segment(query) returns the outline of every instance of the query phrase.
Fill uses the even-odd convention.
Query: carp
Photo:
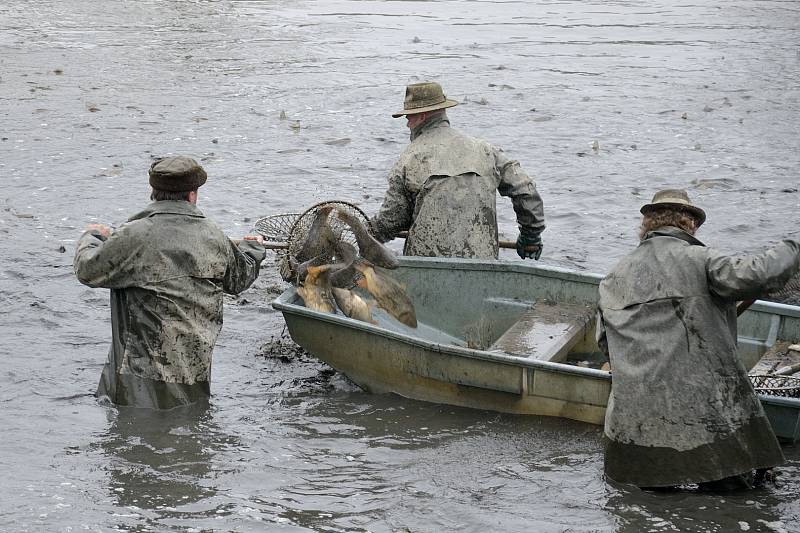
[[[336,256],[344,267],[331,274],[330,279],[332,287],[347,288],[352,287],[357,271],[353,265],[357,255],[355,247],[347,242],[341,241],[337,244],[336,251]]]
[[[331,313],[336,313],[333,297],[331,291],[329,276],[331,272],[337,265],[326,264],[319,266],[308,266],[307,273],[303,286],[297,288],[297,292],[303,300],[307,308],[319,311]]]
[[[354,262],[357,256],[357,252],[354,246],[348,242],[344,241],[341,241],[337,243],[335,251],[336,257],[339,261],[345,264],[350,265]]]
[[[325,253],[302,263],[298,263],[294,258],[290,257],[288,259],[289,265],[296,278],[296,285],[303,281],[304,281],[307,275],[309,267],[313,266],[317,267],[327,263],[329,256]]]
[[[333,206],[323,206],[317,210],[307,235],[299,251],[295,256],[295,260],[301,263],[320,256],[326,256],[329,258],[334,252],[337,241],[336,236],[330,226],[328,221],[330,213],[334,209]]]
[[[395,269],[399,266],[399,262],[395,254],[375,239],[358,219],[350,213],[337,209],[337,218],[349,226],[355,237],[358,245],[361,256],[377,266],[389,269]]]
[[[351,318],[374,324],[378,323],[372,318],[371,305],[353,291],[335,287],[333,287],[332,292],[335,302],[345,315]]]
[[[413,328],[417,328],[417,321],[414,306],[402,285],[392,278],[375,270],[372,265],[363,261],[355,261],[354,267],[365,276],[358,281],[358,286],[364,288],[376,299],[378,306],[386,310],[389,314],[402,323]]]

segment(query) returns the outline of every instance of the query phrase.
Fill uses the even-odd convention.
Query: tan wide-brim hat
[[[392,118],[398,118],[402,116],[422,113],[452,107],[458,105],[458,102],[446,98],[440,85],[434,82],[425,82],[407,86],[403,110],[392,114]]]
[[[687,212],[693,215],[697,221],[697,227],[700,227],[706,219],[706,215],[704,211],[698,207],[693,205],[690,200],[686,191],[679,189],[669,189],[656,192],[651,202],[641,207],[640,212],[643,214],[647,214],[661,208],[668,208]]]

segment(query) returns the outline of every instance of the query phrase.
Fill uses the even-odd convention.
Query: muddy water
[[[215,356],[210,407],[161,415],[98,406],[92,396],[109,341],[108,294],[79,286],[70,269],[75,237],[87,222],[120,223],[147,201],[146,170],[154,155],[185,152],[202,160],[210,175],[199,205],[232,234],[242,234],[260,214],[299,211],[319,199],[352,199],[373,213],[380,203],[387,169],[408,139],[402,121],[391,119],[407,82],[435,78],[462,104],[449,112],[454,125],[503,146],[536,178],[547,207],[544,262],[603,273],[634,244],[638,208],[659,187],[684,186],[709,215],[700,237],[724,250],[751,249],[797,231],[800,101],[799,6],[793,1],[520,2],[172,1],[7,0],[0,5],[0,201],[0,356],[0,430],[0,531],[800,531],[800,450],[789,447],[779,486],[743,495],[647,494],[603,482],[600,430],[584,424],[450,408],[361,393],[345,379],[296,350],[282,336],[282,321],[268,304],[283,286],[269,267],[254,289],[226,301],[225,325]],[[501,232],[514,239],[513,211],[502,202]]]

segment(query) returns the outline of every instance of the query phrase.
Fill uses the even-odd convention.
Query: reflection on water
[[[237,437],[222,434],[215,423],[212,411],[207,404],[162,412],[131,408],[109,409],[111,425],[98,444],[108,462],[103,467],[109,474],[108,491],[119,507],[138,510],[145,515],[160,520],[176,517],[185,519],[197,515],[214,514],[210,506],[195,505],[216,496],[214,464],[216,455],[222,448],[239,444]]]
[[[672,492],[646,492],[634,487],[615,486],[619,489],[608,498],[605,508],[618,518],[617,533],[630,533],[672,531],[704,533],[709,532],[758,531],[785,532],[798,531],[798,524],[795,520],[782,517],[780,492],[773,487],[727,494],[706,494],[691,490]],[[650,517],[647,528],[643,528],[642,515]]]

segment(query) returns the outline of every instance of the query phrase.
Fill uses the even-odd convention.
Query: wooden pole
[[[737,305],[736,312],[737,310],[737,316],[741,316],[756,300],[757,299],[750,299],[752,300],[747,300],[738,302]]]
[[[498,243],[500,248],[509,249],[516,249],[516,242],[510,241],[500,240]],[[400,231],[396,236],[396,238],[402,238],[404,239],[408,237],[408,231]],[[539,246],[530,246],[526,248],[528,252],[529,251],[533,252],[537,250]]]

